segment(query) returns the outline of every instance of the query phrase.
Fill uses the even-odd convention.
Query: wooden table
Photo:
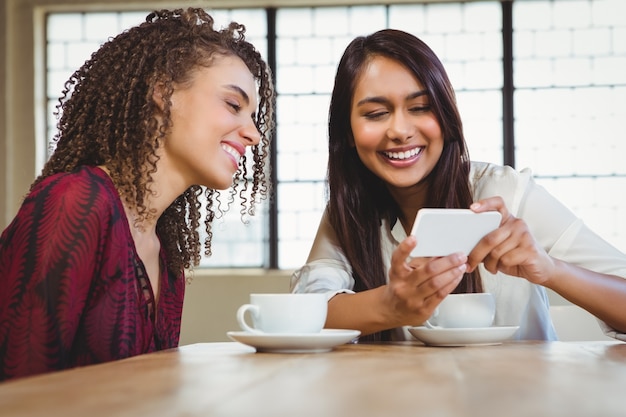
[[[343,345],[328,353],[293,354],[255,353],[254,349],[237,343],[217,343],[197,344],[114,362],[0,383],[0,416],[32,416],[97,417],[185,416],[334,417],[402,416],[559,417],[626,416],[626,343],[603,342],[508,342],[502,345],[447,348],[422,346],[418,343]]]

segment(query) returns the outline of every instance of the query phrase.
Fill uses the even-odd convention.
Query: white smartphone
[[[411,253],[411,257],[429,257],[446,256],[455,252],[462,252],[467,255],[485,235],[494,230],[499,226],[501,219],[501,213],[494,211],[476,213],[468,209],[455,209],[425,208],[418,211],[411,234],[417,237],[417,245]]]

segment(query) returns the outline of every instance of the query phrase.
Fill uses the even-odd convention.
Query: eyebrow
[[[375,103],[384,104],[390,101],[382,96],[376,96],[374,97],[367,97],[359,101],[356,106],[358,106],[369,103]],[[411,100],[428,94],[427,90],[422,90],[409,94],[404,100]]]
[[[227,84],[229,85],[225,85],[226,88],[235,92],[242,96],[243,100],[248,104],[250,103],[250,99],[248,95],[243,89],[236,85],[232,84]]]
[[[250,102],[250,98],[246,92],[243,89],[236,85],[232,84],[229,84],[224,87],[235,92],[241,95],[247,106]],[[256,119],[256,112],[252,112],[251,115],[252,119]]]

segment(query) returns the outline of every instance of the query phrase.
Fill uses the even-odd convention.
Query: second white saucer
[[[348,342],[360,335],[360,331],[356,330],[336,329],[324,329],[319,333],[278,334],[258,333],[253,333],[241,331],[233,331],[227,332],[228,337],[233,340],[256,348],[257,352],[292,353],[316,353],[329,351],[334,347]]]
[[[481,345],[489,345],[500,344],[505,340],[511,338],[520,326],[497,326],[482,328],[456,328],[430,329],[423,326],[418,327],[409,327],[408,330],[413,336],[427,345],[436,346],[458,346]]]

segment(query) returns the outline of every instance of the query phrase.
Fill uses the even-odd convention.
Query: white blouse
[[[470,180],[474,201],[493,196],[501,196],[510,212],[515,216],[524,220],[538,243],[553,257],[597,272],[616,275],[626,278],[626,255],[618,250],[593,232],[565,206],[534,181],[529,169],[517,171],[510,167],[477,162],[471,164]],[[524,339],[556,340],[557,336],[550,317],[549,302],[545,288],[522,279],[501,273],[491,274],[480,264],[480,271],[485,291],[495,294],[497,308],[494,325],[516,325],[521,327],[513,338]],[[321,292],[327,294],[328,299],[341,292],[353,293],[354,281],[351,268],[337,241],[336,236],[324,213],[306,264],[295,272],[291,279],[291,292]],[[392,226],[384,220],[381,226],[383,258],[385,262],[385,270],[389,270],[391,255],[400,242],[406,238],[406,234],[399,221]],[[626,340],[626,334],[621,334],[600,321],[598,321],[605,334],[621,340]],[[405,329],[396,329],[393,338],[409,340],[413,338]]]

